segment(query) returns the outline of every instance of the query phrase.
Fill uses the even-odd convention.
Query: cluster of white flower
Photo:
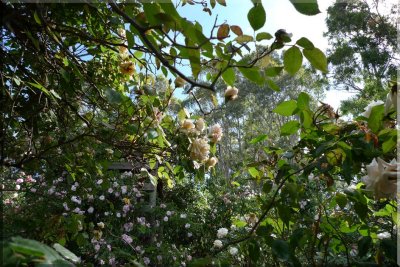
[[[195,168],[199,168],[201,165],[205,165],[209,169],[214,167],[218,163],[218,159],[214,156],[210,157],[210,143],[214,144],[221,140],[223,134],[221,126],[219,124],[215,124],[209,128],[208,133],[209,134],[205,133],[206,126],[204,121],[201,117],[194,122],[190,119],[186,119],[182,121],[180,131],[188,136],[190,142],[189,149],[190,157],[193,161]]]
[[[398,173],[400,170],[400,164],[394,159],[389,163],[379,158],[373,160],[370,164],[366,166],[367,171],[367,175],[362,178],[362,180],[366,185],[367,190],[373,191],[376,199],[387,198],[395,198],[397,193],[397,181]]]

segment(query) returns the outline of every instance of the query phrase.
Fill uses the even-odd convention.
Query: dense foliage
[[[320,102],[327,79],[328,62],[323,52],[305,37],[292,42],[290,33],[280,29],[274,34],[260,31],[266,21],[266,9],[257,1],[248,12],[248,19],[256,35],[245,34],[240,27],[216,20],[209,33],[203,31],[201,24],[182,17],[175,5],[168,1],[157,2],[111,3],[55,4],[15,4],[2,2],[2,69],[0,155],[0,177],[3,201],[3,227],[2,238],[4,266],[99,266],[376,266],[396,266],[397,208],[396,204],[398,163],[395,159],[397,151],[397,85],[381,85],[380,89],[387,97],[386,102],[373,102],[352,121],[345,121],[327,104]],[[193,5],[206,15],[211,15],[216,5],[227,6],[225,0],[187,1],[180,3]],[[319,13],[317,1],[302,2],[289,0],[297,11],[308,16]],[[176,97],[182,89],[187,97]],[[304,67],[304,58],[310,63]]]

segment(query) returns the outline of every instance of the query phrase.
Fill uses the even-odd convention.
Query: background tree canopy
[[[4,208],[2,240],[3,266],[145,266],[396,266],[396,243],[397,223],[396,188],[399,165],[396,160],[397,85],[386,85],[393,78],[398,58],[395,51],[394,27],[390,17],[380,15],[364,2],[336,3],[328,9],[328,36],[333,45],[327,56],[306,37],[295,40],[285,29],[270,33],[262,31],[268,12],[260,1],[254,1],[250,10],[243,11],[252,27],[252,33],[244,32],[241,26],[215,20],[209,32],[204,31],[202,25],[178,12],[178,6],[193,5],[206,15],[228,4],[223,0],[197,1],[187,0],[182,2],[158,1],[141,1],[129,3],[22,3],[2,2],[1,89],[0,176]],[[340,84],[359,90],[359,100],[343,104],[343,111],[354,113],[355,120],[346,121],[328,104],[322,102],[325,88]],[[310,16],[320,13],[317,1],[290,1],[299,13]],[[369,100],[387,97],[385,102],[373,102],[360,114]]]

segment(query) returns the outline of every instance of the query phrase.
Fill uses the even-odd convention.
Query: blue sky
[[[278,29],[284,29],[288,32],[293,34],[292,40],[296,40],[302,37],[306,37],[314,43],[314,45],[324,51],[328,48],[328,40],[322,36],[326,29],[325,21],[327,9],[335,0],[328,0],[318,1],[321,13],[314,16],[309,16],[303,15],[297,12],[289,0],[264,0],[262,1],[266,14],[266,22],[263,28],[256,32],[268,32],[273,35]],[[225,7],[218,4],[212,10],[212,15],[202,11],[202,7],[198,5],[186,5],[178,9],[179,13],[184,17],[192,21],[198,21],[203,27],[205,35],[208,36],[218,14],[218,24],[227,23],[230,25],[239,25],[245,34],[251,35],[255,34],[248,21],[247,14],[253,4],[250,0],[227,0],[227,6]],[[340,91],[327,91],[325,101],[334,107],[335,109],[339,107],[340,101],[352,97],[352,93]]]

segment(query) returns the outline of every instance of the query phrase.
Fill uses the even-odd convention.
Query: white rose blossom
[[[213,244],[215,248],[221,248],[223,245],[222,241],[220,240],[215,240]]]
[[[221,139],[223,135],[221,126],[217,123],[218,124],[214,124],[210,129],[210,134],[211,141],[212,143],[216,143],[221,140]]]
[[[238,94],[238,89],[236,87],[228,86],[226,90],[224,95],[226,100],[228,100],[226,101],[235,100],[237,98]]]
[[[197,133],[196,127],[194,123],[189,119],[187,119],[183,121],[181,125],[181,132],[185,133],[186,134],[190,134]]]
[[[198,130],[200,132],[204,131],[205,127],[205,123],[203,118],[200,118],[196,121],[195,126],[196,130]]]
[[[387,239],[391,238],[391,234],[388,232],[381,232],[383,233],[379,233],[377,236],[378,239]]]
[[[232,247],[229,249],[229,253],[233,256],[234,256],[238,253],[238,249],[236,247]]]
[[[209,155],[210,149],[210,145],[209,145],[207,140],[203,138],[196,138],[191,144],[189,147],[190,155],[191,159],[195,161],[203,162],[207,160]]]
[[[219,229],[218,229],[217,233],[217,237],[220,238],[224,238],[228,233],[228,229],[226,228],[221,228]]]
[[[373,191],[376,199],[387,198],[395,198],[397,191],[397,176],[400,169],[400,165],[394,158],[389,164],[380,158],[378,158],[373,160],[370,164],[366,166],[367,170],[367,175],[362,178],[362,180],[366,185],[366,190]]]
[[[360,114],[368,119],[371,114],[372,108],[376,106],[384,104],[384,102],[380,100],[376,101],[372,101],[367,107],[366,106],[363,113]]]

